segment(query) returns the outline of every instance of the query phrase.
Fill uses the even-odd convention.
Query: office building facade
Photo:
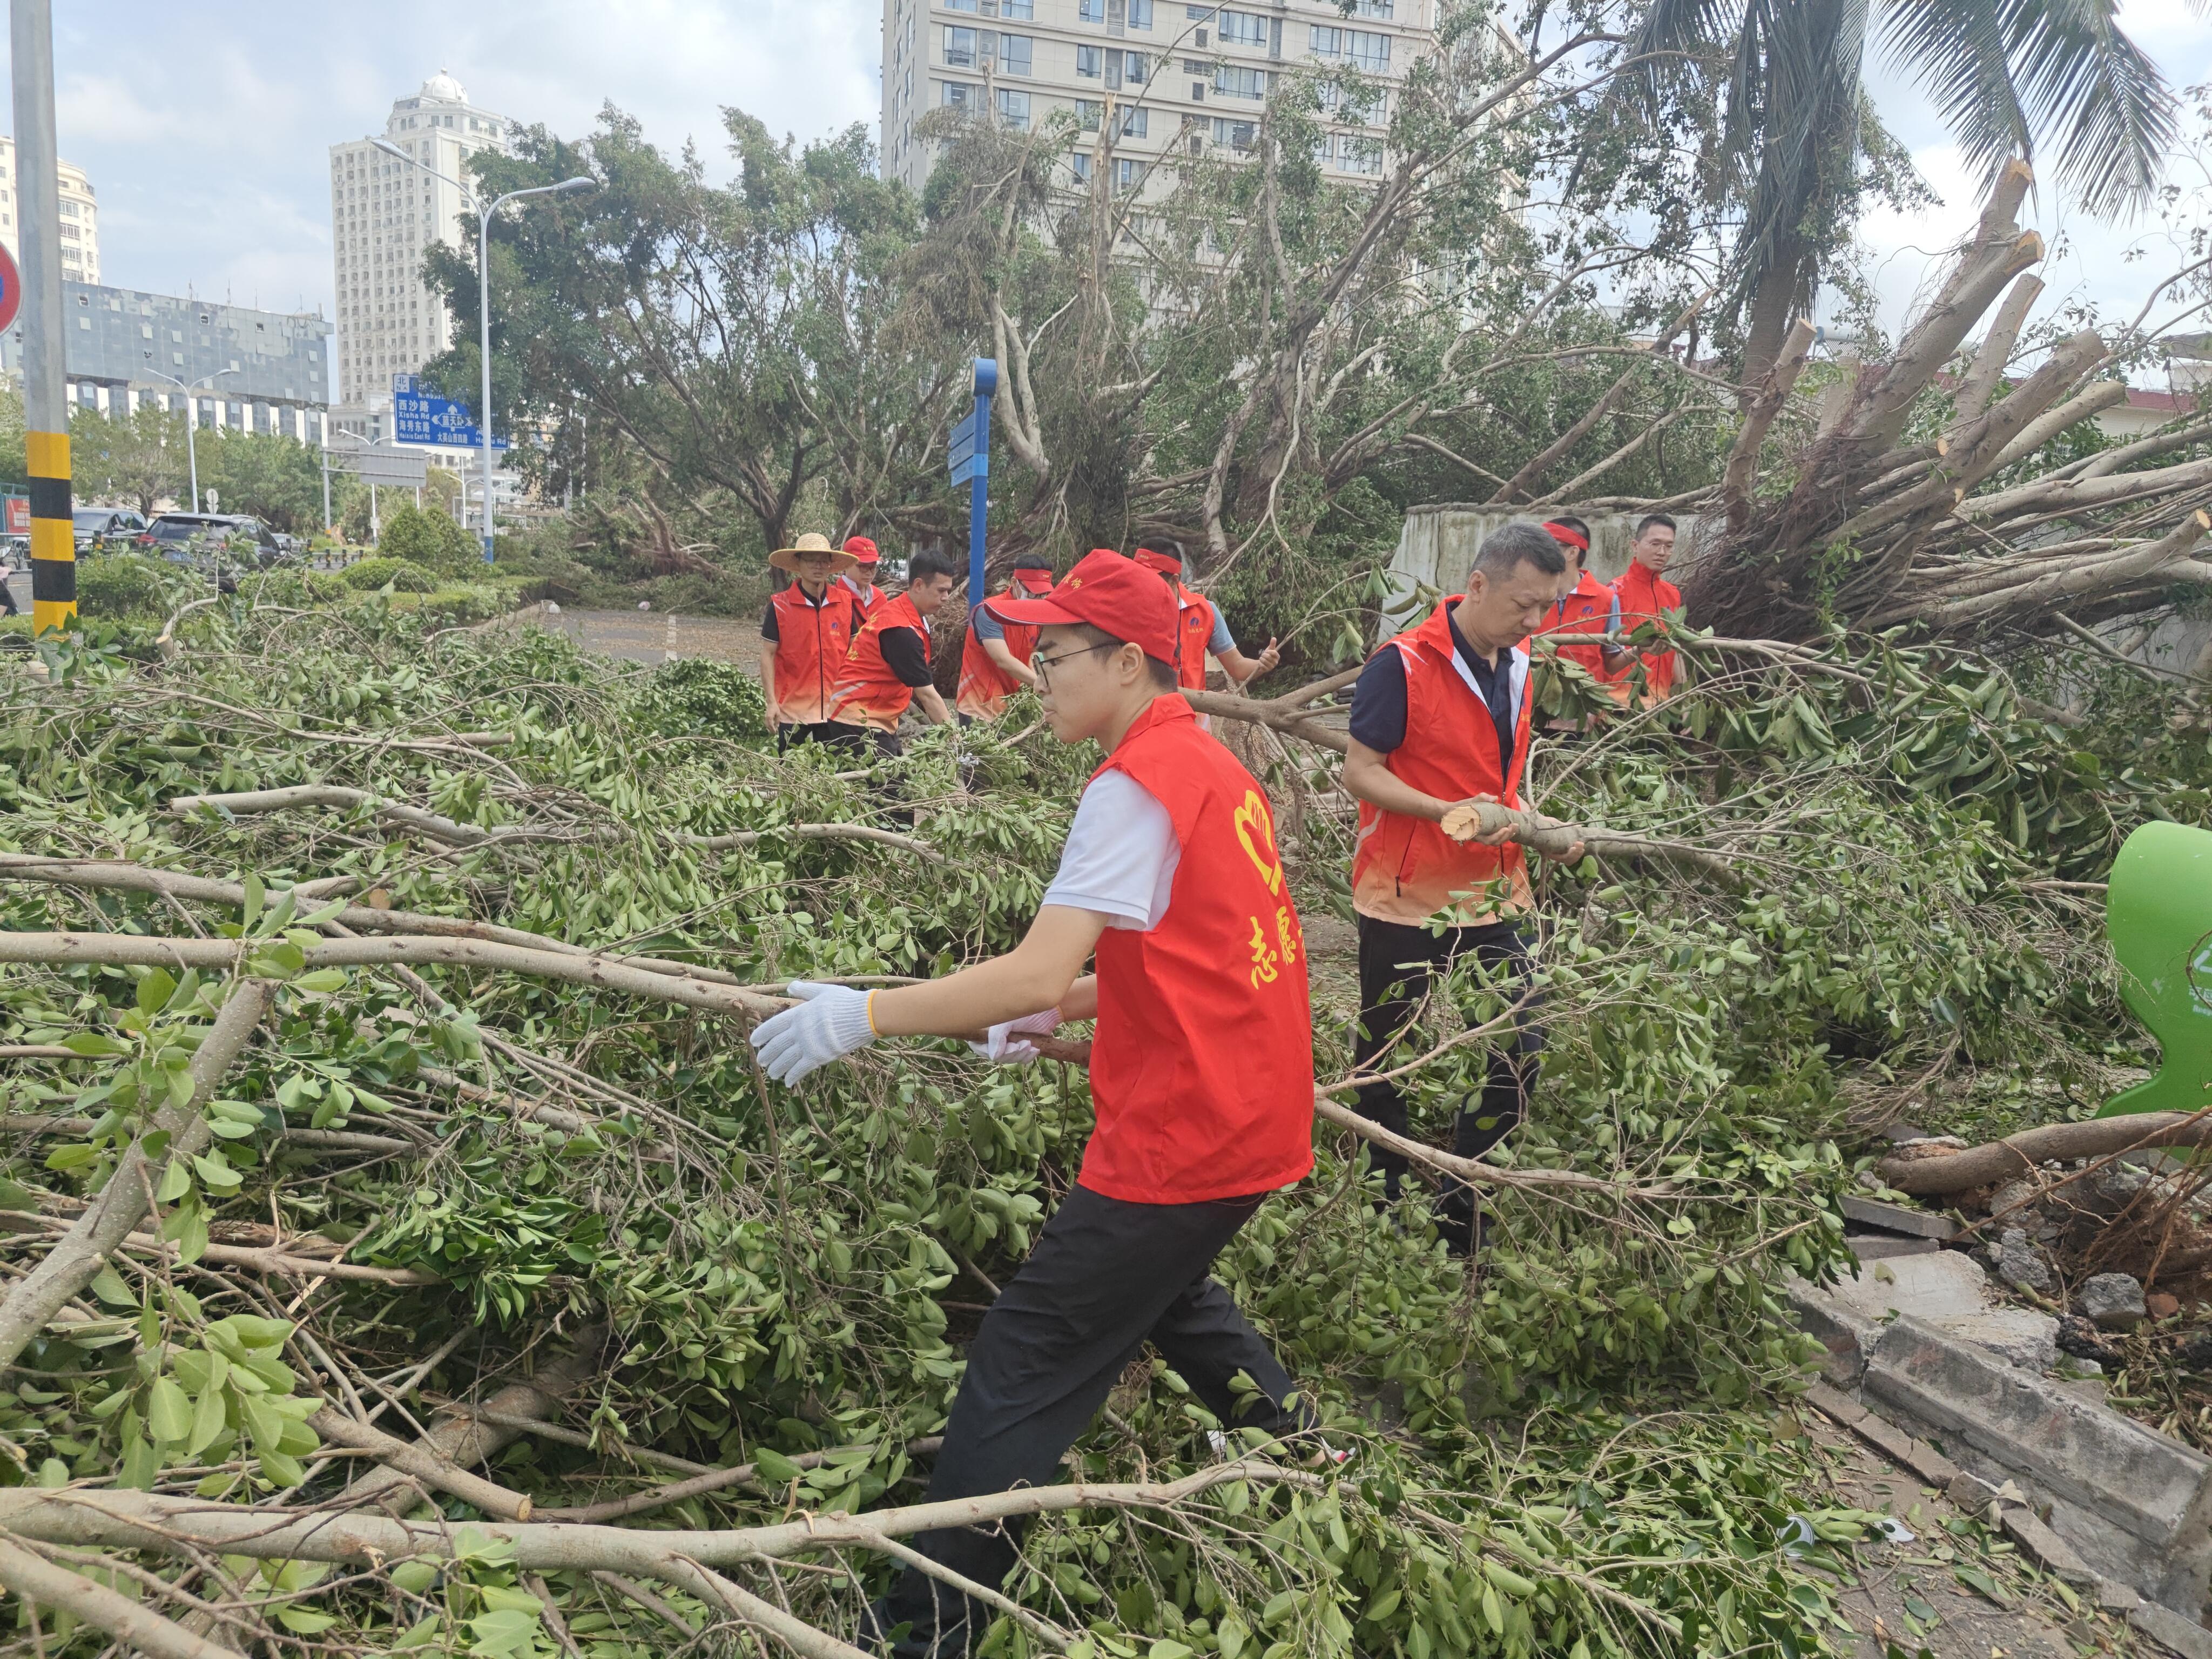
[[[1354,69],[1381,94],[1359,110],[1340,109],[1316,154],[1323,167],[1348,180],[1379,175],[1386,161],[1382,138],[1395,86],[1434,40],[1434,0],[1252,0],[1236,7],[1168,0],[884,0],[882,172],[921,190],[937,149],[915,127],[931,108],[960,106],[1032,131],[1061,111],[1074,118],[1075,138],[1066,161],[1072,183],[1088,181],[1098,129],[1110,106],[1115,125],[1113,187],[1136,191],[1168,176],[1160,161],[1210,150],[1235,155],[1249,149],[1261,115],[1285,72],[1302,65]]]
[[[319,312],[285,313],[100,285],[64,282],[64,371],[71,403],[114,416],[131,414],[148,404],[175,412],[191,407],[200,426],[279,434],[306,443],[323,441],[332,326]],[[21,372],[21,325],[0,337],[0,368],[19,377]]]
[[[468,159],[487,149],[510,154],[512,125],[507,118],[473,106],[459,82],[442,70],[392,107],[383,137],[446,178],[381,152],[367,138],[330,147],[340,403],[371,416],[389,410],[392,375],[413,373],[452,344],[453,324],[441,299],[421,278],[424,252],[434,241],[473,249],[477,219],[463,191],[447,179],[469,180]]]

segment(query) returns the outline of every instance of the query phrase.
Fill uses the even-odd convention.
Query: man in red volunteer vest
[[[1082,796],[1056,875],[1024,941],[1014,951],[935,981],[882,992],[794,983],[801,1005],[764,1021],[751,1036],[769,1073],[785,1083],[885,1036],[984,1036],[978,1050],[1006,1063],[1034,1057],[1024,1036],[1095,1017],[1091,1079],[1096,1121],[1077,1180],[980,1326],[927,1492],[933,1503],[1046,1484],[1147,1340],[1223,1422],[1294,1434],[1309,1422],[1290,1376],[1210,1272],[1210,1264],[1267,1195],[1310,1170],[1314,1085],[1304,943],[1275,843],[1266,794],[1223,745],[1200,732],[1173,677],[1175,605],[1159,582],[1115,552],[1092,552],[1043,599],[989,602],[1003,620],[1041,628],[1036,666],[1048,720],[1063,744],[1097,739],[1108,754]],[[965,1655],[992,1613],[911,1567],[873,1610],[864,1638],[896,1641],[895,1656]],[[1008,1528],[939,1530],[910,1540],[936,1562],[994,1589],[1017,1560],[1018,1522]]]
[[[1663,628],[1680,617],[1683,604],[1680,589],[1662,578],[1674,551],[1676,521],[1664,514],[1653,514],[1638,520],[1631,545],[1632,562],[1612,588],[1619,603],[1620,627],[1630,630],[1646,621],[1656,621]],[[1644,702],[1655,702],[1671,695],[1676,672],[1676,653],[1668,649],[1641,653],[1644,680]]]
[[[854,599],[858,622],[865,623],[889,600],[889,596],[873,584],[880,562],[880,554],[875,541],[865,536],[854,536],[845,541],[844,550],[854,556],[858,568],[841,576],[841,584]]]
[[[1587,635],[1609,632],[1618,627],[1620,611],[1618,598],[1587,568],[1591,532],[1584,520],[1570,514],[1544,521],[1542,527],[1561,547],[1568,565],[1562,579],[1563,592],[1548,611],[1535,634]],[[1559,647],[1559,655],[1580,665],[1608,690],[1616,668],[1626,660],[1627,653],[1610,644],[1586,644]],[[1583,720],[1563,717],[1547,721],[1549,729],[1574,731],[1582,729]]]
[[[1185,690],[1205,690],[1208,652],[1218,659],[1226,675],[1239,686],[1277,666],[1280,654],[1277,641],[1272,638],[1256,659],[1242,654],[1217,605],[1182,584],[1183,556],[1180,544],[1169,540],[1155,540],[1140,546],[1134,556],[1136,563],[1158,574],[1175,595],[1178,607],[1175,664],[1180,685]]]
[[[1466,956],[1520,988],[1529,970],[1516,920],[1532,902],[1523,848],[1500,837],[1462,844],[1444,834],[1439,822],[1453,805],[1475,799],[1517,807],[1532,726],[1525,641],[1555,601],[1566,567],[1559,544],[1537,525],[1523,522],[1500,528],[1483,543],[1462,594],[1447,598],[1425,622],[1392,639],[1372,656],[1354,688],[1344,785],[1361,803],[1353,869],[1362,1016],[1355,1046],[1355,1071],[1385,1072],[1401,1059],[1393,1048],[1433,980]],[[1526,1005],[1512,1036],[1492,1048],[1481,1097],[1462,1104],[1453,1147],[1461,1157],[1480,1157],[1521,1121],[1536,1073],[1542,1034]],[[1478,1237],[1474,1192],[1463,1183],[1448,1182],[1436,1209],[1439,1233],[1453,1255],[1472,1255]],[[1402,1135],[1408,1126],[1406,1103],[1393,1082],[1359,1090],[1361,1112]],[[1379,1149],[1373,1155],[1390,1200],[1399,1196],[1406,1161]]]
[[[918,702],[933,724],[951,724],[951,714],[932,681],[929,618],[940,611],[954,584],[953,567],[945,555],[926,549],[908,559],[907,592],[884,603],[857,628],[832,695],[828,740],[858,751],[871,741],[880,754],[898,754],[897,726],[909,706]]]
[[[955,707],[961,724],[998,719],[1015,690],[1036,684],[1036,675],[1029,665],[1035,653],[1038,630],[1034,625],[1001,622],[986,604],[978,604],[971,613],[965,637]],[[1053,586],[1052,562],[1041,554],[1018,555],[1005,598],[1036,597]]]
[[[779,754],[791,744],[823,741],[830,736],[827,718],[832,695],[850,647],[856,620],[852,596],[838,578],[854,565],[851,556],[831,548],[824,537],[810,532],[799,537],[794,546],[771,553],[769,564],[797,577],[793,585],[771,598],[761,622],[761,673],[768,728],[776,735]]]

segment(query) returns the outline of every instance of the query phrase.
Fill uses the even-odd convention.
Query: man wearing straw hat
[[[770,598],[761,626],[761,676],[769,729],[775,733],[780,754],[793,743],[819,742],[830,738],[828,717],[838,676],[845,662],[858,622],[854,597],[839,578],[856,565],[854,556],[832,548],[824,536],[811,532],[799,536],[793,546],[772,552],[769,564],[797,578],[792,586]]]

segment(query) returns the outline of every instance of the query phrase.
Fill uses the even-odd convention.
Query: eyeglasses
[[[1048,689],[1049,680],[1048,668],[1054,664],[1103,651],[1113,651],[1121,649],[1121,644],[1116,642],[1073,649],[1052,657],[1033,657],[1030,665],[1037,674],[1040,689]]]

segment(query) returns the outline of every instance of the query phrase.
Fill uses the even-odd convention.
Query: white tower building
[[[95,284],[100,283],[96,201],[93,186],[83,170],[64,160],[58,162],[60,258],[64,280]],[[11,257],[21,258],[19,235],[20,192],[16,179],[17,150],[13,137],[0,137],[0,241]]]
[[[435,240],[473,249],[476,222],[460,190],[389,155],[363,139],[331,146],[331,195],[340,403],[373,416],[389,410],[392,374],[414,372],[451,344],[454,323],[421,275],[425,250]],[[511,123],[505,118],[471,105],[462,85],[442,70],[414,94],[394,102],[383,137],[448,177],[467,179],[467,158],[484,149],[509,153]]]

